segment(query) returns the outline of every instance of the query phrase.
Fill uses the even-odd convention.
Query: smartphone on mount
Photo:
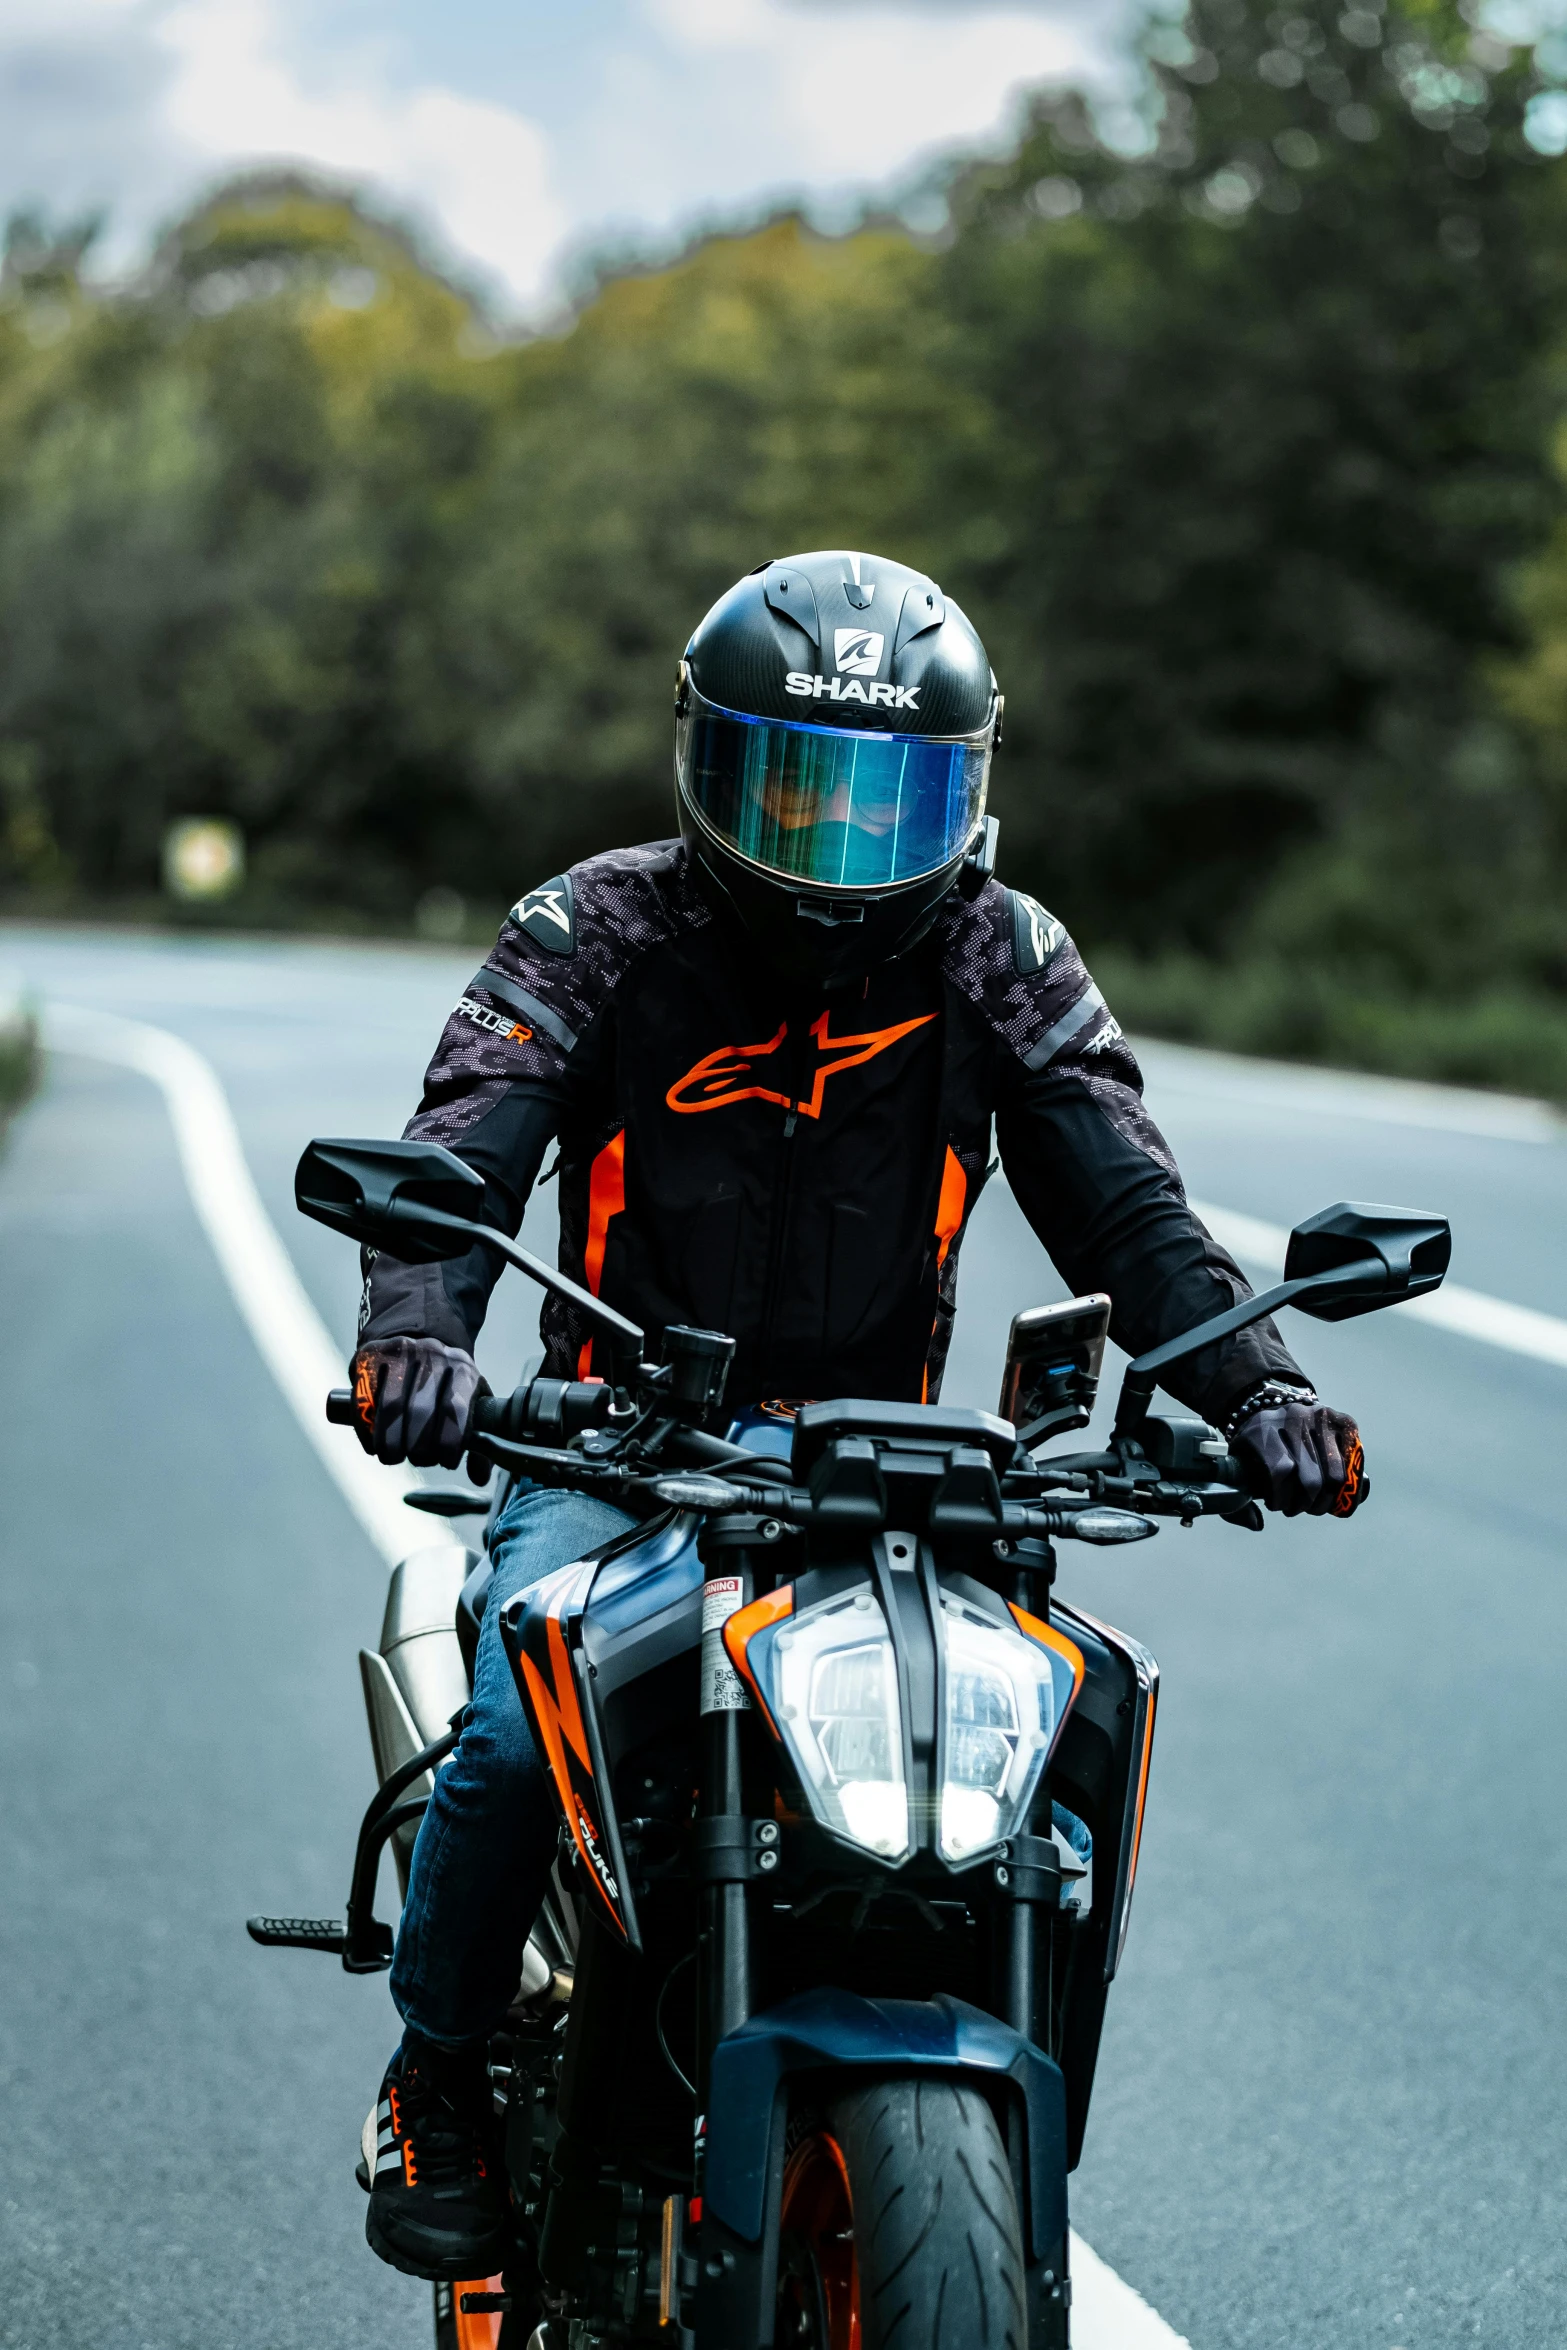
[[[1109,1295],[1097,1294],[1025,1310],[1014,1317],[1010,1330],[998,1411],[1015,1426],[1020,1443],[1028,1448],[1088,1424],[1097,1392],[1111,1309]]]

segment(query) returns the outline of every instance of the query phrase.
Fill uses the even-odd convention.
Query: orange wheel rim
[[[846,2161],[836,2138],[821,2131],[801,2141],[788,2158],[784,2175],[781,2222],[787,2262],[784,2291],[795,2307],[801,2350],[861,2350],[861,2327],[858,2273],[853,2231],[853,2207]]]

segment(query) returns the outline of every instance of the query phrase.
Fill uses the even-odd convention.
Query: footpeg
[[[346,1927],[342,1921],[326,1919],[251,1917],[247,1922],[247,1931],[251,1939],[260,1945],[305,1948],[341,1955],[349,1945]]]
[[[296,1918],[252,1917],[246,1921],[250,1938],[262,1946],[309,1949],[340,1956],[345,1972],[360,1974],[382,1971],[391,1966],[396,1940],[391,1927],[373,1915],[380,1850],[391,1835],[424,1812],[426,1798],[421,1794],[403,1801],[413,1784],[447,1757],[459,1740],[461,1716],[448,1730],[390,1773],[372,1800],[359,1829],[345,1920]]]
[[[359,1973],[382,1971],[391,1964],[394,1948],[392,1928],[370,1915],[357,1926],[336,1920],[253,1917],[247,1920],[247,1933],[262,1946],[310,1949],[340,1956],[346,1972]]]

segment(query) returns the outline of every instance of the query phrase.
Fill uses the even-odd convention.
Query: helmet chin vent
[[[815,922],[831,929],[864,924],[865,904],[863,900],[841,900],[823,897],[814,897],[801,894],[796,901],[797,919]]]

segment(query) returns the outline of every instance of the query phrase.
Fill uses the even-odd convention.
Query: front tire
[[[797,2137],[788,2154],[783,2193],[778,2350],[1027,2350],[1023,2247],[1012,2176],[994,2113],[979,2091],[945,2079],[879,2080],[839,2097]]]

